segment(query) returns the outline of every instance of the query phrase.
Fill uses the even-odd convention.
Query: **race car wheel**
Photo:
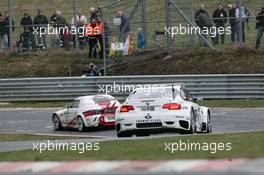
[[[61,122],[58,116],[55,114],[52,119],[53,127],[55,131],[58,131],[63,129],[62,124],[61,126]]]
[[[132,133],[124,132],[119,132],[118,134],[117,132],[117,137],[120,137],[118,138],[123,137],[132,137],[133,134]]]
[[[85,127],[84,122],[82,118],[80,117],[78,117],[77,120],[77,128],[79,132],[82,132],[86,131],[86,125]]]
[[[191,110],[190,117],[190,129],[187,131],[184,130],[180,131],[180,134],[192,134],[196,132],[196,124],[195,119],[194,112],[195,111]]]
[[[211,133],[212,131],[212,121],[210,113],[208,112],[207,122],[207,126],[206,133]]]

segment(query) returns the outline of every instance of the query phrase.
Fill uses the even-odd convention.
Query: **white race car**
[[[85,131],[88,127],[109,126],[115,126],[115,112],[117,108],[120,104],[113,96],[107,95],[97,95],[95,96],[85,96],[76,98],[70,105],[68,105],[63,109],[53,113],[52,120],[54,130],[60,130],[64,128],[75,128],[79,131]]]
[[[165,130],[170,129],[178,131],[181,134],[204,133],[208,133],[212,132],[212,125],[211,114],[210,110],[206,107],[200,106],[194,102],[194,100],[190,94],[184,87],[184,85],[180,84],[170,85],[150,86],[147,88],[138,88],[133,91],[122,105],[120,105],[116,111],[116,131],[118,137],[130,137],[135,134],[137,136],[148,136],[152,131],[161,130],[161,131]]]

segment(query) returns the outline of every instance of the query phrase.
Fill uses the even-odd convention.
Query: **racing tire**
[[[82,118],[80,117],[81,116],[77,117],[77,123],[76,121],[77,129],[80,133],[81,132],[85,132],[87,129]]]
[[[54,131],[59,131],[63,129],[61,122],[59,118],[55,113],[52,118],[53,127]]]
[[[206,133],[211,133],[212,131],[212,121],[210,113],[208,112],[207,122],[207,126]]]
[[[119,138],[126,137],[132,137],[133,134],[132,133],[124,132],[120,132],[118,133],[117,134],[118,139]]]
[[[192,134],[196,132],[196,123],[193,109],[192,108],[190,115],[191,120],[190,123],[190,129],[186,131],[184,130],[180,131],[180,134]]]

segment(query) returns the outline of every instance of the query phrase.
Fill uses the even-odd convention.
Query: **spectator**
[[[61,11],[57,11],[56,16],[56,26],[59,27],[59,30],[60,44],[61,42],[60,47],[64,48],[65,46],[66,48],[67,42],[64,37],[65,36],[65,32],[68,32],[64,30],[64,28],[70,26],[65,18],[62,16]]]
[[[8,39],[8,46],[12,45],[11,44],[10,38],[9,23],[9,15],[7,11],[4,13],[4,15],[5,19],[8,24],[6,27],[6,31]],[[12,22],[12,27],[13,25],[12,30],[13,33],[15,29],[14,24],[15,26],[15,24],[13,19],[11,20]]]
[[[42,27],[47,27],[48,23],[48,20],[46,16],[41,13],[43,12],[39,9],[37,10],[37,14],[34,19],[33,23],[35,28],[37,28],[38,32],[39,33],[35,36],[37,36],[38,46],[39,47],[42,49],[47,47],[46,38],[46,34],[42,35],[40,35],[40,30],[42,34],[45,33],[45,29]]]
[[[98,35],[99,47],[99,52],[100,58],[103,58],[103,51],[104,47],[103,49],[104,45],[103,40],[104,26],[104,22],[102,21],[102,17],[100,16],[99,15],[97,24],[99,31]]]
[[[250,13],[248,9],[243,5],[242,4],[240,8],[237,6],[235,14],[236,16],[236,24],[235,29],[238,41],[239,43],[241,40],[241,35],[242,37],[242,42],[245,43],[245,22],[249,20]],[[240,16],[242,21],[241,23],[240,22]],[[240,24],[243,23],[242,24],[242,26]],[[242,27],[242,29],[240,28]],[[242,35],[241,33],[242,31]]]
[[[85,45],[86,39],[85,41],[84,32],[84,28],[86,24],[87,26],[88,20],[87,22],[87,17],[83,15],[82,14],[81,10],[79,10],[76,16],[77,31],[76,29],[76,31],[80,32],[78,33],[78,37],[79,45],[80,49],[83,49]],[[72,27],[74,27],[75,23],[75,19],[74,16],[71,22]],[[75,45],[75,39],[73,39],[74,43],[74,47]],[[74,35],[73,37],[75,37]]]
[[[95,58],[97,57],[96,48],[97,50],[98,36],[98,26],[96,20],[97,19],[92,19],[91,23],[88,24],[86,28],[86,36],[88,40],[89,46],[89,58]]]
[[[99,74],[96,69],[96,65],[95,65],[92,63],[91,62],[88,70],[86,76],[99,76]]]
[[[54,30],[55,30],[54,34],[51,35],[51,48],[60,48],[60,37],[58,32],[57,23],[57,11],[59,10],[55,10],[51,17],[50,18],[50,22],[51,26],[55,28]]]
[[[123,42],[127,42],[126,41],[129,35],[130,31],[130,24],[129,19],[128,17],[124,15],[122,11],[118,11],[117,16],[118,17],[119,17],[121,21],[120,28],[121,36],[123,40]]]
[[[202,31],[210,29],[213,25],[210,17],[208,13],[205,9],[205,7],[203,3],[202,5],[201,3],[200,8],[195,14],[195,21],[198,26],[201,30]],[[200,37],[200,39],[202,46],[207,46],[204,40]],[[207,39],[207,36],[204,34],[203,33],[205,33],[206,32],[202,32],[202,36]]]
[[[234,43],[236,40],[235,34],[236,20],[235,21],[236,17],[236,9],[237,7],[235,3],[231,4],[228,5],[229,9],[229,19],[231,30],[231,41]]]
[[[215,24],[216,30],[219,31],[220,31],[220,28],[223,28],[224,30],[227,20],[227,13],[225,9],[224,9],[222,4],[220,2],[218,5],[218,8],[214,11],[213,16],[212,15]],[[225,40],[225,34],[218,34],[220,33],[218,32],[217,32],[216,37],[214,39],[214,44],[218,44],[219,42],[219,35],[220,35],[221,39],[221,44],[224,44]]]
[[[24,29],[27,28],[32,32],[33,32],[33,21],[31,17],[28,13],[28,10],[25,10],[24,15],[21,20],[20,23],[20,24]]]
[[[2,14],[0,12],[0,51],[4,50],[2,51],[4,51],[8,49],[8,42],[7,31],[8,27],[6,26],[8,26],[8,22]]]
[[[261,11],[257,16],[256,18],[257,22],[256,29],[257,27],[257,36],[255,49],[259,49],[260,47],[260,43],[264,30],[264,7],[262,7]]]
[[[32,31],[30,31],[30,28],[26,27],[25,26],[24,31],[20,36],[20,38],[17,44],[18,44],[18,47],[21,52],[28,52],[30,48],[31,47],[35,52],[36,48],[34,36]]]
[[[95,10],[97,9],[95,7],[91,7],[90,10],[90,15],[91,13],[90,18],[90,23],[94,18],[97,22],[98,21],[98,17],[102,15],[101,14],[99,10]]]

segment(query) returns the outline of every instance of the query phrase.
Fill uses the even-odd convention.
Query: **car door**
[[[189,93],[187,89],[182,88],[181,91],[181,95],[182,97],[186,102],[187,103],[193,107],[194,111],[195,121],[199,121],[200,120],[199,109],[200,111],[199,106],[199,105],[195,103],[193,98],[191,94]]]
[[[70,106],[68,107],[67,111],[67,115],[65,115],[66,121],[68,123],[69,123],[75,118],[78,113],[79,106],[80,102],[80,100],[74,100]]]

